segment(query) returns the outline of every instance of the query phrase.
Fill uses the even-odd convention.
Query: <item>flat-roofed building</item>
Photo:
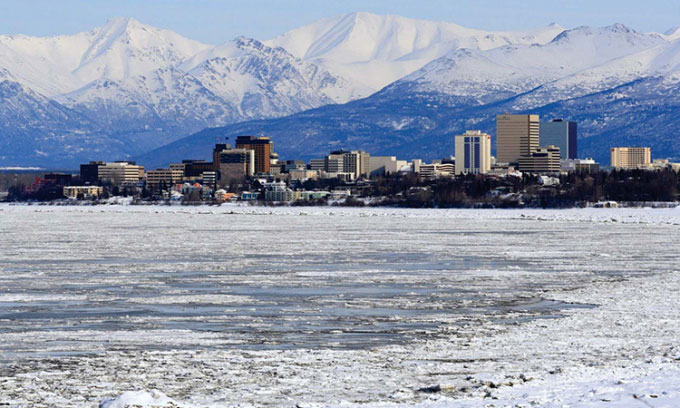
[[[375,177],[388,175],[392,174],[396,174],[401,168],[407,165],[407,161],[403,160],[399,160],[394,156],[370,156],[369,161],[369,166],[370,177]]]
[[[220,153],[218,158],[219,162],[220,182],[225,182],[228,180],[237,179],[241,179],[247,176],[252,176],[255,172],[255,151],[250,149],[244,149],[238,148],[236,149],[232,149],[224,150]]]
[[[584,159],[578,159],[574,160],[574,171],[580,173],[598,173],[600,170],[600,165],[594,159],[590,158]]]
[[[185,181],[189,181],[198,179],[202,178],[202,174],[206,171],[214,171],[214,163],[203,160],[183,160],[182,163],[184,167],[184,177]]]
[[[577,122],[565,121],[562,119],[555,119],[550,122],[540,122],[539,141],[539,146],[555,146],[560,147],[561,160],[575,159],[578,157],[577,152]]]
[[[220,154],[225,150],[231,149],[231,145],[224,143],[216,143],[213,149],[213,171],[217,172],[220,171]]]
[[[101,181],[108,181],[115,185],[132,184],[137,183],[144,178],[144,167],[136,164],[135,162],[120,161],[120,162],[107,163],[98,167],[98,176]]]
[[[253,150],[255,155],[254,164],[254,173],[269,173],[273,151],[273,143],[269,137],[242,136],[238,136],[235,143],[237,149],[244,149]]]
[[[321,171],[325,171],[325,163],[326,159],[324,158],[322,159],[311,159],[310,162],[310,169],[313,170]]]
[[[611,166],[615,168],[628,169],[633,169],[650,166],[651,162],[651,147],[614,147],[610,149]]]
[[[104,165],[107,163],[103,161],[91,161],[87,164],[80,164],[80,183],[92,184],[96,183],[99,179],[99,167]]]
[[[355,176],[355,178],[368,177],[370,173],[370,154],[366,152],[362,151],[352,151],[344,153],[343,166],[343,172],[349,173],[353,173]]]
[[[50,183],[56,186],[61,186],[70,185],[72,181],[72,174],[68,173],[59,173],[51,172],[53,173],[48,173],[44,175],[44,179],[46,183]]]
[[[334,152],[325,157],[325,161],[324,170],[327,172],[334,173],[343,172],[344,166],[344,152]]]
[[[298,169],[291,169],[288,173],[288,181],[296,181],[303,182],[307,180],[318,180],[320,172],[318,170]]]
[[[561,171],[560,150],[557,146],[548,146],[535,149],[527,156],[520,157],[518,161],[518,170],[522,172],[533,173],[557,173]]]
[[[302,160],[288,160],[282,164],[282,168],[284,172],[288,172],[292,170],[306,170],[307,168],[306,163]]]
[[[166,190],[170,188],[175,184],[183,182],[184,168],[175,167],[166,169],[162,168],[154,170],[148,170],[146,173],[146,180],[148,188],[155,192],[162,190]]]
[[[539,147],[539,115],[497,115],[497,162],[506,163],[517,163],[520,157],[529,156],[532,151]]]
[[[291,190],[287,186],[285,182],[271,182],[265,184],[265,201],[278,202],[285,202],[294,201],[300,198],[300,192]]]
[[[478,130],[468,130],[465,134],[455,136],[455,152],[456,156],[455,165],[455,174],[487,174],[491,168],[491,136]]]
[[[103,187],[99,186],[63,186],[63,195],[68,198],[77,199],[81,197],[86,199],[91,198],[96,198],[100,196],[103,192]]]
[[[450,176],[454,173],[455,169],[454,164],[448,163],[433,163],[431,164],[421,164],[419,170],[419,177],[426,179],[432,179],[442,177],[446,177]]]

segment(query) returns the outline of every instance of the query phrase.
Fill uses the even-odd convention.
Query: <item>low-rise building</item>
[[[287,202],[294,201],[300,198],[300,192],[291,190],[292,189],[288,188],[285,182],[272,182],[265,184],[265,201],[272,202]]]
[[[146,175],[147,187],[151,190],[155,192],[167,189],[177,183],[181,183],[183,180],[184,169],[182,168],[175,167],[166,169],[162,168],[154,170],[147,170]]]
[[[241,193],[240,199],[243,201],[254,201],[259,199],[260,193],[256,192],[245,191]]]
[[[522,172],[533,173],[537,174],[544,173],[559,173],[561,168],[560,157],[560,151],[559,147],[553,146],[548,146],[546,147],[540,147],[531,151],[529,156],[523,156],[518,159],[518,169]]]
[[[590,158],[584,159],[574,159],[574,171],[578,173],[598,173],[600,170],[600,165],[594,159]]]
[[[448,163],[433,163],[431,164],[421,164],[419,171],[419,176],[425,179],[432,179],[442,177],[448,177],[454,174],[454,170],[455,168],[454,164]]]
[[[144,178],[144,167],[136,164],[135,162],[120,161],[118,162],[107,162],[106,164],[98,166],[98,179],[104,182],[109,182],[115,185],[135,185]]]
[[[655,159],[652,163],[642,168],[649,170],[653,170],[658,171],[668,169],[670,169],[676,172],[680,172],[680,163],[673,163],[668,159]]]
[[[77,199],[81,197],[87,199],[100,197],[103,192],[103,187],[99,186],[63,186],[63,195],[68,198]]]
[[[326,191],[302,191],[299,195],[299,199],[303,200],[312,201],[326,198],[330,196],[330,192]]]
[[[369,174],[371,178],[376,177],[388,175],[395,174],[403,167],[407,165],[407,161],[403,160],[399,160],[394,156],[370,156],[369,161]]]
[[[224,202],[229,201],[233,199],[235,199],[236,195],[235,193],[230,193],[223,189],[218,189],[220,190],[215,191],[215,201],[220,202]]]
[[[319,171],[315,170],[299,169],[295,168],[288,171],[288,181],[296,181],[303,182],[307,180],[317,180],[319,177]]]

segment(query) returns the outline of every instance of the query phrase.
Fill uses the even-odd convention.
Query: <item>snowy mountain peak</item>
[[[572,29],[564,31],[554,38],[552,42],[557,43],[557,42],[587,40],[588,37],[594,37],[602,40],[606,39],[652,46],[661,42],[659,36],[655,34],[646,34],[638,32],[631,28],[625,25],[617,23],[609,26],[601,27],[582,26]]]
[[[680,26],[676,26],[668,30],[663,34],[662,35],[665,39],[669,41],[673,41],[679,39],[680,39]]]
[[[550,41],[564,29],[559,24],[524,32],[495,32],[469,29],[453,23],[426,21],[391,15],[379,15],[363,12],[357,12],[323,19],[303,27],[288,32],[264,43],[270,46],[281,46],[297,57],[309,61],[318,62],[333,71],[376,90],[420,68],[429,62],[455,49],[468,48],[486,50],[510,44],[543,44]]]

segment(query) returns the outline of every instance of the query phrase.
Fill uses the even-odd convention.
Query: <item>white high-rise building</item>
[[[465,134],[455,136],[455,174],[485,174],[489,172],[491,168],[491,136],[478,130],[468,130]]]

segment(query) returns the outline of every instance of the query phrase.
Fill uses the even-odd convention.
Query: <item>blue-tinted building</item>
[[[555,119],[549,122],[541,122],[539,132],[539,146],[555,146],[560,148],[560,157],[562,160],[571,159],[575,159],[578,157],[577,150],[577,123],[560,119]]]

